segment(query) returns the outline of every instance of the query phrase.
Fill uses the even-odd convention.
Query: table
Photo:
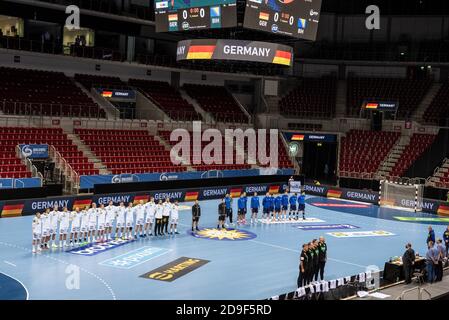
[[[403,280],[405,279],[403,266],[402,262],[386,262],[384,268],[383,279],[392,283]],[[425,261],[426,261],[424,257],[416,257],[414,266],[415,270],[417,269],[421,270],[425,269]]]

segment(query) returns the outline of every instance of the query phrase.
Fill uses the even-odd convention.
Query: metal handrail
[[[419,287],[416,287],[402,291],[400,296],[397,297],[396,300],[403,300],[406,294],[407,294],[416,290],[418,291],[418,300],[422,300],[422,295],[424,291],[428,296],[429,297],[429,301],[432,297],[431,293],[427,290],[424,288],[417,286]]]

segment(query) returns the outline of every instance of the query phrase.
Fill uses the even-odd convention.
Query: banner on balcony
[[[160,181],[181,180],[189,180],[211,178],[244,177],[242,176],[276,175],[292,175],[295,171],[292,169],[280,169],[268,171],[264,169],[249,169],[247,170],[221,170],[199,171],[195,171],[172,173],[156,173],[134,174],[104,175],[100,175],[80,176],[80,189],[93,189],[95,184],[126,183]]]
[[[39,178],[20,178],[22,179],[16,178],[4,178],[0,179],[0,189],[5,189],[24,188],[28,188],[41,187],[41,179]]]

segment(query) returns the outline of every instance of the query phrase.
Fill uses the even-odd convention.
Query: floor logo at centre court
[[[122,269],[130,269],[136,266],[160,256],[165,254],[171,251],[170,249],[161,248],[145,246],[122,255],[117,256],[113,258],[100,262],[99,265]]]
[[[156,280],[167,282],[171,282],[193,271],[206,264],[211,261],[201,259],[185,257],[181,257],[171,262],[153,270],[142,275],[140,277],[147,279],[151,279]]]
[[[76,248],[66,251],[67,252],[74,254],[85,256],[91,256],[107,251],[126,244],[135,241],[133,240],[128,240],[116,239],[118,240],[113,240],[102,243],[89,244]]]
[[[358,229],[359,227],[353,225],[347,224],[328,224],[326,225],[296,225],[295,227],[304,231],[321,230],[329,230],[348,229]]]
[[[195,232],[190,232],[191,235],[197,238],[213,240],[237,241],[245,240],[249,240],[253,239],[257,237],[257,235],[251,232],[245,230],[228,228],[229,229],[221,229],[221,230],[214,228],[204,228],[199,231]]]

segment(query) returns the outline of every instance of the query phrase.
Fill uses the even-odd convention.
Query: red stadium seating
[[[401,157],[391,171],[390,175],[395,176],[402,176],[405,172],[418,157],[431,145],[436,137],[436,135],[426,134],[413,134],[411,138],[409,143],[404,150]]]
[[[134,87],[138,88],[143,94],[153,102],[173,120],[187,121],[202,120],[201,116],[195,110],[193,106],[183,99],[180,93],[166,82],[141,80],[137,79],[130,79],[129,84]]]
[[[431,85],[431,80],[427,79],[414,80],[410,79],[376,78],[348,78],[347,97],[348,108],[347,113],[350,116],[359,116],[361,108],[364,101],[399,101],[399,107],[397,115],[400,118],[407,118],[411,116],[422,100],[425,94]]]
[[[80,175],[91,174],[98,174],[98,170],[94,170],[94,164],[89,162],[72,142],[62,130],[61,128],[46,128],[0,127],[0,177],[4,177],[5,174],[19,178],[25,176],[30,177],[32,173],[26,172],[26,168],[16,156],[15,150],[18,144],[45,144],[52,145],[61,155],[73,169],[76,172]]]
[[[389,132],[381,131],[381,132],[357,130],[352,130],[347,133],[346,137],[341,137],[340,163],[339,165],[340,171],[363,173],[372,173],[376,172],[382,162],[388,154],[400,136],[400,133],[394,132]]]
[[[12,68],[0,67],[0,109],[7,114],[54,116],[85,117],[104,118],[106,113],[68,78],[63,73]]]
[[[132,173],[173,172],[179,172],[187,170],[184,166],[173,165],[170,158],[170,152],[166,150],[157,140],[146,131],[140,130],[112,130],[90,129],[75,129],[75,132],[85,144],[89,146],[92,151],[113,174]]]
[[[222,122],[241,123],[248,123],[248,117],[243,112],[232,96],[225,87],[219,86],[200,85],[194,84],[185,84],[184,87],[188,95],[196,100],[203,110],[210,113],[216,121]]]
[[[433,100],[425,112],[423,116],[425,122],[430,123],[438,124],[440,119],[449,117],[449,80],[448,80],[442,84],[442,86]]]
[[[329,118],[335,115],[336,99],[336,81],[334,78],[326,77],[327,78],[313,79],[302,79],[300,85],[295,89],[290,92],[279,101],[279,106],[282,113],[289,116],[313,118]]]

